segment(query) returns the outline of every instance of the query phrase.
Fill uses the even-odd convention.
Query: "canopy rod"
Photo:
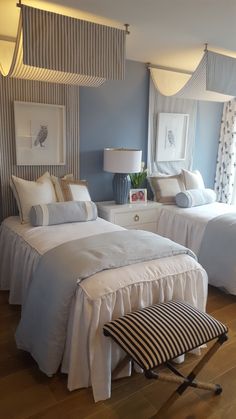
[[[130,29],[129,31],[130,24],[126,23],[124,24],[126,36],[127,35],[131,34],[130,33]],[[21,0],[19,0],[19,1],[16,5],[17,7],[21,7],[22,5]]]
[[[130,33],[130,29],[129,31],[130,24],[126,23],[124,24],[126,36],[127,35],[131,34]]]
[[[0,35],[0,41],[15,42],[16,42],[16,38],[14,37],[9,36],[1,34]]]
[[[188,70],[185,70],[176,68],[163,66],[161,65],[157,65],[149,63],[146,63],[146,64],[149,69],[151,68],[155,68],[168,71],[181,73],[186,74],[192,75],[194,73]]]
[[[157,65],[149,63],[146,63],[147,67],[150,68],[155,68],[164,70],[168,71],[181,73],[186,74],[192,75],[194,73],[188,70],[185,70],[176,68],[161,66],[162,65]],[[208,51],[208,43],[204,43],[204,53]]]

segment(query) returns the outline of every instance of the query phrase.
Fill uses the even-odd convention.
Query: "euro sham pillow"
[[[200,189],[204,189],[205,187],[203,179],[201,173],[197,170],[193,171],[189,171],[184,169],[182,169],[183,178],[186,189],[187,190]]]
[[[91,201],[91,198],[88,190],[88,186],[86,181],[82,180],[75,180],[61,179],[61,186],[63,194],[64,200],[67,201]]]
[[[148,178],[154,197],[155,201],[166,204],[175,204],[175,196],[180,192],[185,190],[185,186],[183,181],[182,174],[172,175],[171,176],[163,175],[153,176]]]
[[[31,207],[35,205],[42,204],[46,204],[56,202],[56,196],[53,184],[52,185],[50,174],[47,172],[35,181],[29,181],[12,175],[10,182],[11,187],[15,198],[17,202],[21,223],[25,223],[29,222],[29,215]]]
[[[213,189],[193,189],[191,190],[187,190],[183,192],[181,192],[176,195],[176,203],[179,207],[184,208],[188,208],[212,203],[216,201],[216,195]]]
[[[79,222],[84,222],[94,220],[97,218],[97,208],[95,203],[91,201],[83,201],[79,202],[75,201],[70,201],[66,202],[59,202],[41,205],[37,205],[32,207],[30,211],[30,221],[33,226],[46,226],[66,223]]]
[[[55,191],[58,203],[59,202],[64,202],[65,200],[63,193],[61,182],[63,180],[68,180],[73,181],[74,179],[74,178],[73,174],[67,174],[61,178],[53,175],[51,175],[51,180],[54,186]]]

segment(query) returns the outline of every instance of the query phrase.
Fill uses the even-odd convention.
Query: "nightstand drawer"
[[[157,221],[157,213],[156,209],[150,209],[140,210],[137,208],[138,209],[134,211],[130,211],[119,213],[114,214],[114,223],[124,227],[135,227],[136,225],[138,229],[139,228],[138,226],[142,224],[148,223],[152,223]]]

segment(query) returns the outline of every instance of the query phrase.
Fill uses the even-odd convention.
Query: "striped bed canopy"
[[[108,80],[123,80],[125,69],[125,45],[126,31],[119,29],[58,14],[30,7],[20,4],[21,9],[17,37],[15,42],[0,41],[0,71],[2,75],[17,78],[67,84],[98,87]]]
[[[176,98],[202,100],[221,102],[227,102],[236,96],[236,59],[231,57],[210,51],[206,49],[203,56],[195,71],[192,73],[182,70],[162,68],[157,66],[150,65],[150,72],[154,85],[158,92],[165,96],[171,96]]]

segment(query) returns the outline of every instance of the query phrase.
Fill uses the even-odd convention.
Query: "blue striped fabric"
[[[37,205],[32,207],[30,213],[30,221],[33,226],[44,226],[60,224],[72,222],[83,222],[95,220],[97,217],[97,208],[95,203],[91,201],[85,201],[81,202],[73,201],[66,202],[59,202],[42,205]]]
[[[108,79],[124,79],[125,53],[125,41],[126,35],[124,30],[119,29],[46,11],[22,5],[23,34],[23,62],[28,65],[58,71]]]
[[[125,76],[125,46],[126,34],[125,30],[94,23],[47,11],[21,5],[21,10],[14,53],[8,66],[1,65],[0,71],[3,75],[16,78],[49,82],[96,87],[100,86],[107,80],[123,80]]]

